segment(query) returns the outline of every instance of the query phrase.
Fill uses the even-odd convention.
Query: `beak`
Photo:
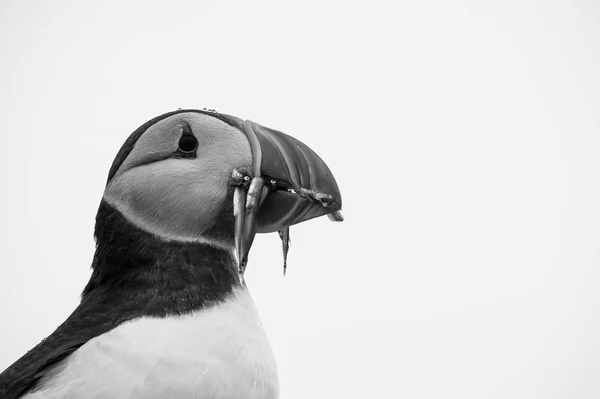
[[[280,232],[283,243],[285,266],[289,239],[289,226],[327,214],[332,221],[342,221],[341,209],[342,203],[340,192],[332,173],[322,159],[306,145],[294,138],[276,130],[268,128],[248,120],[244,123],[244,129],[251,146],[253,158],[253,177],[245,176],[237,170],[233,171],[232,179],[239,182],[234,190],[235,245],[242,277],[246,266],[249,251],[256,233]]]

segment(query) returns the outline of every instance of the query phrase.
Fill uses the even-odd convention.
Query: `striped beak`
[[[283,242],[284,258],[284,273],[289,239],[289,227],[296,224],[327,214],[332,221],[342,221],[341,209],[342,203],[340,192],[332,173],[322,159],[306,145],[294,138],[276,130],[265,127],[257,123],[247,120],[244,124],[244,129],[251,146],[253,158],[253,168],[251,177],[234,169],[232,178],[235,183],[234,196],[235,242],[240,269],[242,276],[247,263],[249,251],[256,233],[268,233],[278,231]]]

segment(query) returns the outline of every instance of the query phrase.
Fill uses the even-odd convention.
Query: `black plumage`
[[[166,242],[132,225],[116,210],[103,200],[98,213],[95,233],[97,242],[93,263],[93,273],[82,295],[81,303],[64,323],[53,333],[28,352],[0,375],[0,398],[7,399],[17,398],[35,386],[48,369],[71,354],[88,341],[116,327],[122,323],[143,316],[164,317],[170,315],[187,313],[223,300],[239,282],[236,263],[230,252],[204,244],[196,243]]]

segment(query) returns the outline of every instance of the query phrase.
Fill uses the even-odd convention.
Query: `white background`
[[[346,223],[334,224],[324,218],[293,227],[288,276],[282,278],[280,244],[276,235],[258,237],[251,256],[248,281],[277,356],[283,398],[598,398],[600,393],[600,4],[594,1],[558,1],[282,2],[107,2],[2,0],[0,12],[0,213],[0,371],[55,329],[72,311],[89,276],[92,256],[94,219],[112,159],[127,136],[147,119],[176,108],[208,108],[250,119],[296,136],[318,152],[334,171],[343,194]]]

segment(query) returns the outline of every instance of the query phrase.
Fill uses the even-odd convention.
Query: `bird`
[[[290,226],[324,215],[335,221],[341,221],[341,193],[329,167],[311,148],[289,135],[256,123],[210,109],[178,109],[158,116],[143,124],[127,138],[113,161],[95,220],[94,235],[96,244],[90,279],[83,289],[79,305],[57,329],[0,374],[0,399],[73,398],[227,398],[270,399],[279,397],[279,385],[275,358],[244,278],[249,252],[256,233],[280,233],[286,258]]]

